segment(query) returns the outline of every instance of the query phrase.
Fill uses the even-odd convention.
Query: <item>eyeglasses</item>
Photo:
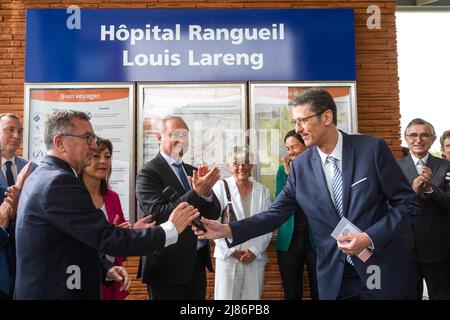
[[[419,136],[422,139],[427,139],[431,137],[432,135],[429,133],[422,133],[418,134],[416,133],[412,133],[405,136],[411,140],[414,140],[418,138]]]
[[[83,139],[85,139],[88,145],[91,145],[93,141],[94,142],[97,143],[98,138],[95,134],[87,133],[82,135],[66,134],[59,134],[62,136],[66,136],[75,137]]]
[[[188,138],[189,136],[189,132],[178,132],[176,131],[169,134],[169,137],[173,140],[179,140],[180,138],[183,139],[183,140]]]
[[[251,166],[251,164],[247,162],[241,163],[243,162],[233,162],[233,166],[236,167],[238,167],[242,165],[242,166],[246,167]]]
[[[310,118],[312,118],[316,116],[318,116],[322,114],[328,110],[330,109],[326,109],[318,113],[316,113],[312,115],[301,119],[302,118],[293,119],[289,122],[293,125],[300,125],[304,126]]]

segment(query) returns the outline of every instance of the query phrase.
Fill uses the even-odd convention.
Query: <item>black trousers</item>
[[[197,252],[193,273],[190,280],[185,285],[173,285],[155,286],[149,285],[147,287],[150,300],[205,300],[206,294],[206,272],[204,259],[198,249]]]
[[[287,252],[277,251],[277,258],[284,291],[285,299],[288,300],[302,300],[303,292],[303,273],[305,262],[307,267],[309,282],[311,297],[312,300],[319,300],[318,293],[316,270],[316,254],[308,238],[307,231],[306,234],[300,235],[300,236],[296,233],[293,234],[289,248]]]
[[[427,287],[430,300],[445,300],[450,299],[449,295],[450,289],[450,263],[416,263],[417,276],[418,294],[418,300],[422,300],[423,288],[423,280],[425,280]]]
[[[365,283],[361,279],[358,275],[354,267],[347,262],[345,262],[345,265],[340,290],[336,300],[367,300],[372,299],[370,292]]]

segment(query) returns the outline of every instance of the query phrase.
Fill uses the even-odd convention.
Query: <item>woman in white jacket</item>
[[[269,233],[250,240],[229,249],[224,239],[215,240],[214,256],[216,260],[215,279],[215,300],[256,300],[261,298],[264,280],[265,265],[267,261],[266,249],[273,234]],[[267,188],[250,177],[253,166],[252,158],[247,147],[243,148],[235,148],[230,159],[230,164],[233,175],[225,179],[229,187],[231,201],[236,221],[259,213],[268,209],[270,205],[270,195]],[[222,212],[228,205],[226,188],[224,181],[218,181],[213,188],[214,192],[221,204]]]

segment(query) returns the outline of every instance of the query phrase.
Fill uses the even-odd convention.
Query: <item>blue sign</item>
[[[68,13],[63,9],[27,9],[26,47],[26,82],[105,82],[148,81],[242,81],[263,80],[278,81],[355,81],[354,16],[352,9],[182,9],[178,10],[158,9],[85,9]]]

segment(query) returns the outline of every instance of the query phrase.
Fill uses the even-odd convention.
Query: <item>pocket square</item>
[[[362,179],[357,181],[358,182],[355,182],[350,186],[353,187],[358,184],[368,179],[366,178],[368,177],[366,177]]]

